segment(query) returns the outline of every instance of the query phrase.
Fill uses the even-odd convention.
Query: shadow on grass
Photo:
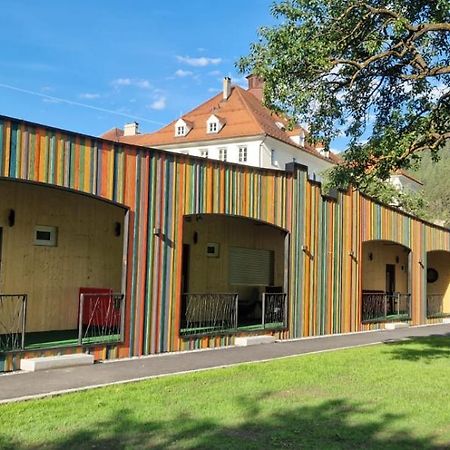
[[[427,337],[417,337],[402,341],[385,342],[385,344],[389,346],[389,351],[392,358],[396,359],[412,361],[417,361],[421,360],[428,362],[441,358],[450,358],[450,332],[445,335],[434,335]]]
[[[107,421],[95,422],[95,410],[92,423],[89,428],[65,436],[60,429],[53,440],[32,445],[27,444],[5,434],[0,435],[0,448],[4,450],[33,449],[65,450],[76,449],[163,449],[171,448],[200,449],[267,449],[282,448],[305,449],[351,449],[355,448],[376,449],[440,449],[449,448],[434,444],[431,437],[424,439],[414,437],[405,429],[400,430],[396,421],[405,421],[405,417],[397,415],[386,415],[375,420],[373,416],[374,411],[342,400],[327,401],[319,405],[292,408],[262,416],[258,404],[262,399],[240,398],[236,410],[248,418],[234,426],[206,418],[201,419],[193,418],[188,412],[171,421],[158,421],[153,418],[147,420],[137,417],[135,412],[124,410],[119,411]],[[269,393],[265,396],[269,398],[278,393]]]

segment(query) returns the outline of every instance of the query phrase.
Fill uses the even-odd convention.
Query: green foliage
[[[408,0],[285,0],[273,5],[272,14],[280,20],[278,25],[260,29],[260,41],[252,45],[250,54],[237,62],[241,71],[250,72],[265,78],[265,104],[274,110],[284,112],[296,122],[308,123],[313,137],[328,143],[343,131],[351,139],[342,166],[331,176],[335,186],[344,187],[350,183],[359,188],[365,188],[375,179],[386,180],[394,170],[416,168],[424,152],[430,152],[433,159],[439,159],[439,153],[450,136],[450,92],[448,88],[450,77],[450,0],[416,0],[412,2]]]
[[[450,227],[450,145],[442,151],[440,162],[434,162],[430,155],[425,155],[422,160],[420,166],[414,174],[423,181],[424,185],[423,194],[427,204],[426,209],[429,220],[440,220],[444,226]]]

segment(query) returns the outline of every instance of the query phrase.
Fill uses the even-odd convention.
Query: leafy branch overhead
[[[267,106],[309,125],[312,137],[328,143],[343,131],[351,139],[342,165],[332,173],[334,185],[352,184],[363,188],[373,178],[386,179],[392,171],[414,167],[424,151],[429,151],[434,159],[438,159],[440,150],[450,137],[450,0],[380,0],[376,1],[338,0],[286,0],[273,5],[272,14],[280,20],[278,25],[260,29],[260,41],[252,45],[250,54],[238,62],[240,70],[257,74],[265,79],[265,101]]]

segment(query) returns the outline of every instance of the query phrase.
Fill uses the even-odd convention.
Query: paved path
[[[91,366],[58,369],[29,373],[22,372],[0,375],[0,403],[59,394],[66,392],[88,389],[104,385],[130,382],[165,375],[213,368],[285,357],[357,346],[369,345],[412,337],[439,335],[446,335],[450,337],[450,324],[407,328],[391,331],[381,331],[304,339],[265,344],[247,347],[235,347],[191,352],[175,353],[96,364]]]

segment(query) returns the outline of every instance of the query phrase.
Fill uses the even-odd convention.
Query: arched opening
[[[42,184],[23,182],[16,180],[0,180],[0,352],[95,344],[107,342],[119,342],[123,340],[124,294],[124,258],[127,230],[127,211],[125,207],[90,196],[65,189]]]
[[[362,243],[362,322],[380,322],[394,320],[409,320],[411,316],[410,271],[410,249],[400,244],[389,241],[374,240]]]
[[[267,223],[242,217],[213,214],[185,215],[183,226],[183,255],[180,336],[205,335],[250,331],[284,329],[287,325],[287,285],[288,231]]]
[[[427,318],[437,318],[450,316],[450,252],[446,251],[431,251],[427,253]]]

